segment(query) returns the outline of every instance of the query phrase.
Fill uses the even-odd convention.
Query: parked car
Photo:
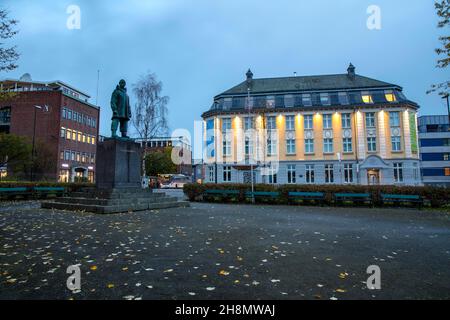
[[[175,175],[177,176],[172,176],[170,180],[167,182],[161,184],[161,188],[182,188],[185,186],[183,185],[191,182],[191,180],[189,177],[182,175]]]

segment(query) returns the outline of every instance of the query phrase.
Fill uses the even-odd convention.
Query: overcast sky
[[[402,86],[407,97],[421,105],[421,114],[446,114],[445,102],[436,95],[426,95],[426,91],[432,83],[448,80],[449,72],[435,69],[437,57],[433,50],[439,46],[438,36],[450,30],[437,29],[437,17],[431,0],[410,1],[406,0],[313,0],[126,0],[96,0],[76,1],[54,0],[2,0],[0,6],[9,9],[11,16],[20,20],[20,32],[13,40],[21,53],[19,68],[12,72],[0,74],[0,78],[17,78],[28,71],[34,80],[62,80],[90,94],[92,104],[96,99],[97,70],[101,71],[98,102],[102,109],[100,129],[102,135],[108,135],[111,115],[109,104],[111,92],[121,78],[126,79],[130,87],[147,70],[155,72],[164,85],[162,92],[170,97],[169,116],[171,130],[183,127],[193,131],[193,123],[211,106],[213,96],[243,81],[248,67],[252,69],[255,78],[289,76],[296,72],[300,75],[310,75],[344,73],[350,61],[355,65],[357,73]],[[377,5],[381,10],[381,30],[368,30],[366,23],[368,18],[367,9],[370,5]],[[69,30],[66,25],[69,16],[66,12],[69,5],[78,5],[81,10],[81,29]]]

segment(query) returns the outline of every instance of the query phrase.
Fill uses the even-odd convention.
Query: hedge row
[[[284,204],[288,203],[288,192],[321,192],[325,193],[325,203],[331,204],[333,200],[333,194],[338,193],[371,193],[374,205],[378,206],[382,206],[381,193],[389,194],[420,195],[433,207],[442,207],[450,204],[450,190],[445,188],[426,186],[421,187],[407,186],[392,186],[394,185],[378,186],[348,185],[279,185],[257,184],[254,187],[255,191],[276,191],[280,192],[280,198],[271,202]],[[251,190],[251,185],[247,184],[184,184],[184,192],[190,201],[203,201],[202,193],[206,190],[239,190],[240,193],[236,200],[242,202],[246,202],[245,193]]]
[[[7,182],[0,182],[0,188],[4,188],[25,187],[29,188],[36,187],[64,187],[69,192],[75,192],[87,187],[92,187],[95,185],[88,183],[68,183],[46,182],[47,181],[39,182],[9,182],[5,181]]]

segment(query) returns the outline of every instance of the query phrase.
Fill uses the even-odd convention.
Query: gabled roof
[[[291,77],[270,78],[254,79],[251,80],[251,94],[266,93],[289,92],[304,91],[337,90],[348,90],[355,89],[396,87],[402,89],[397,85],[377,80],[356,74],[352,78],[347,74],[336,74],[332,75],[301,76]],[[242,83],[218,95],[217,97],[224,95],[238,95],[247,94],[248,82],[244,80]]]

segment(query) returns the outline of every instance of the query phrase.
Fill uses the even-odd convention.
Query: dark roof
[[[289,92],[292,91],[308,91],[331,90],[345,90],[369,88],[394,87],[401,88],[397,85],[381,81],[358,75],[356,75],[352,78],[347,74],[337,74],[333,75],[303,76],[275,78],[251,79],[251,94],[264,93]],[[218,95],[218,97],[224,95],[236,95],[247,94],[247,81],[243,81],[242,83]]]

